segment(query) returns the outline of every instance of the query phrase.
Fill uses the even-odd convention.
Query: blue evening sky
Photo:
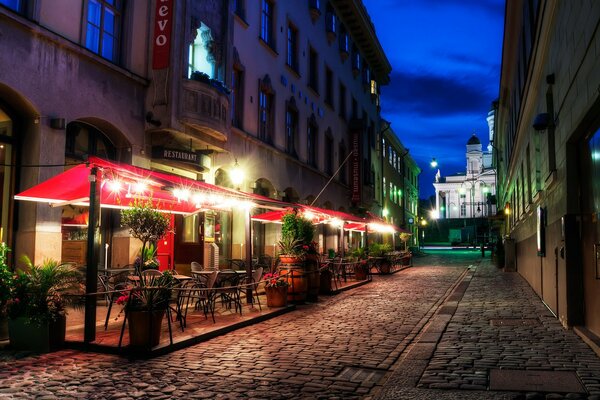
[[[392,122],[393,129],[423,171],[420,178],[420,198],[426,198],[434,193],[433,182],[435,171],[429,164],[433,156],[438,161],[442,176],[466,171],[465,151],[468,139],[475,132],[481,140],[485,151],[488,141],[489,131],[486,118],[492,102],[498,97],[504,11],[504,0],[362,0],[375,26],[377,35],[392,66],[391,81],[389,85],[382,87],[381,105],[383,118]]]

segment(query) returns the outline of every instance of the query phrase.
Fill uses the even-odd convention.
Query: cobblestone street
[[[600,359],[574,333],[563,329],[517,273],[505,273],[481,260],[479,252],[456,252],[450,258],[446,255],[432,255],[416,258],[416,266],[392,275],[375,276],[372,283],[332,297],[321,297],[319,303],[302,306],[290,313],[177,352],[147,360],[130,360],[116,356],[67,350],[46,355],[24,357],[8,352],[0,352],[0,398],[112,398],[221,398],[225,399],[256,398],[282,399],[287,398],[379,398],[383,399],[416,398],[515,398],[524,393],[489,391],[489,371],[495,368],[555,370],[575,371],[588,393],[569,397],[597,398],[600,393]],[[489,321],[503,318],[538,318],[535,325],[495,326]]]

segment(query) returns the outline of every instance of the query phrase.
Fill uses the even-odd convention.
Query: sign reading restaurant
[[[152,157],[154,158],[175,161],[183,162],[198,165],[201,163],[201,154],[193,152],[156,146],[152,148]]]

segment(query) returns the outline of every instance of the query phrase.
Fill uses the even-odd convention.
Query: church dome
[[[468,140],[467,145],[474,145],[481,144],[481,143],[478,137],[474,134],[473,134],[471,138]]]

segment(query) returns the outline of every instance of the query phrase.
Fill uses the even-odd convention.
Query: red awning
[[[286,210],[271,211],[253,216],[252,219],[256,221],[280,223],[285,214],[295,209],[304,215],[304,217],[311,220],[314,224],[325,223],[330,223],[337,224],[340,226],[344,225],[344,229],[348,229],[347,226],[352,226],[352,230],[360,230],[359,226],[364,227],[367,221],[357,216],[339,211],[325,209],[317,207],[297,204],[292,204]]]
[[[257,203],[274,206],[281,203],[262,196],[241,192],[178,176],[137,167],[108,161],[95,157],[90,157],[88,162],[76,166],[16,195],[14,199],[50,203],[53,207],[68,204],[89,206],[90,176],[93,167],[97,167],[100,186],[100,202],[102,207],[115,208],[127,208],[132,206],[135,201],[151,201],[155,209],[180,214],[190,214],[206,210],[228,210],[234,207],[251,207]]]

